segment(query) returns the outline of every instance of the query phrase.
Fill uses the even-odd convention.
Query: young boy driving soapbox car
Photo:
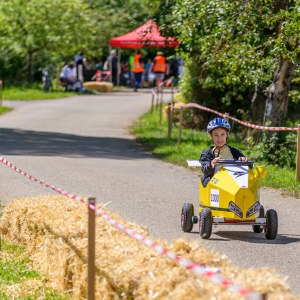
[[[184,232],[190,232],[194,224],[199,222],[199,233],[202,238],[207,239],[211,236],[213,225],[252,225],[254,233],[260,233],[264,230],[266,239],[276,239],[278,228],[278,219],[276,211],[271,209],[264,213],[264,209],[260,202],[260,184],[257,179],[264,178],[267,174],[267,170],[263,167],[258,167],[253,170],[253,162],[249,161],[240,150],[234,147],[227,145],[227,141],[230,131],[230,124],[224,119],[220,118],[216,118],[209,122],[207,127],[207,131],[214,145],[203,151],[200,158],[203,175],[200,182],[199,217],[194,216],[194,209],[193,204],[187,203],[183,205],[181,215],[181,227]]]

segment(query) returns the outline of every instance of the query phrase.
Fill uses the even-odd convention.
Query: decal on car
[[[241,218],[243,217],[243,215],[242,211],[234,202],[230,201],[229,206],[229,210]]]
[[[210,206],[217,207],[219,207],[219,190],[217,189],[211,189],[210,204]]]
[[[217,184],[219,180],[215,178],[214,177],[211,181],[212,183]]]
[[[241,188],[248,188],[248,168],[243,166],[239,166],[228,165],[224,166],[224,167],[231,176],[239,186]]]
[[[246,218],[248,218],[259,211],[260,209],[260,204],[258,200],[253,206],[249,208],[246,214]]]

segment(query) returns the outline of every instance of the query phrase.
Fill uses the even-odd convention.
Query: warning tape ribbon
[[[248,299],[255,300],[263,300],[263,296],[257,293],[251,291],[233,282],[218,274],[210,268],[203,265],[198,264],[191,260],[179,256],[175,253],[166,249],[147,238],[127,228],[113,219],[107,214],[103,211],[97,208],[94,204],[90,203],[76,195],[68,192],[53,185],[47,183],[41,180],[39,180],[28,174],[22,171],[5,159],[0,156],[0,162],[6,165],[20,174],[30,179],[35,182],[40,184],[70,198],[88,205],[88,208],[94,210],[98,214],[104,218],[110,224],[126,234],[139,242],[161,254],[162,254],[181,265],[199,275],[201,275],[215,283],[220,285],[223,287]]]
[[[253,128],[258,129],[273,131],[294,131],[298,130],[298,128],[278,127],[268,127],[256,125],[246,122],[244,122],[228,115],[228,114],[221,113],[219,112],[200,105],[195,103],[189,103],[181,107],[176,107],[174,106],[175,109],[180,109],[183,107],[192,107],[211,112],[223,117],[227,117],[245,126]]]

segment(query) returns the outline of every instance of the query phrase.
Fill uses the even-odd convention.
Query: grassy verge
[[[13,108],[0,106],[0,115],[10,111],[14,109]]]
[[[2,248],[0,254],[0,298],[9,300],[14,299],[25,299],[27,300],[42,299],[56,300],[71,299],[51,287],[46,276],[35,270],[33,268],[32,264],[24,246],[7,243],[4,239],[1,239]]]
[[[40,100],[55,99],[69,97],[73,96],[78,94],[71,92],[66,92],[55,89],[55,90],[48,93],[44,92],[44,91],[41,85],[37,86],[21,87],[14,87],[4,88],[3,91],[3,99],[8,100]]]
[[[139,119],[139,122],[132,127],[133,131],[146,147],[150,151],[158,158],[171,163],[188,167],[186,161],[188,159],[199,159],[201,153],[212,144],[210,139],[205,132],[201,132],[190,129],[182,129],[182,143],[179,150],[177,146],[178,132],[178,128],[173,126],[171,140],[166,139],[168,130],[167,120],[164,118],[162,122],[162,126],[159,126],[159,111],[155,109],[152,116],[149,111]],[[282,189],[287,194],[300,198],[300,183],[295,183],[295,170],[293,169],[270,166],[263,162],[258,164],[267,167],[268,171],[268,176],[261,181],[262,186],[272,187]],[[237,137],[231,135],[228,141],[229,144],[240,149],[242,151],[246,150],[247,146],[241,143]]]

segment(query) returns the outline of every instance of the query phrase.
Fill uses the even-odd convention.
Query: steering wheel
[[[252,161],[246,161],[248,162],[241,161],[237,161],[233,159],[227,159],[225,160],[219,160],[216,162],[216,166],[219,165],[230,165],[247,166],[253,166],[254,162]]]

